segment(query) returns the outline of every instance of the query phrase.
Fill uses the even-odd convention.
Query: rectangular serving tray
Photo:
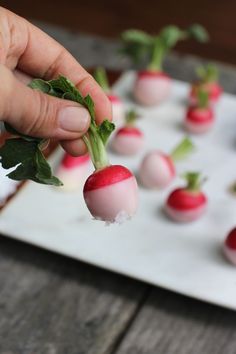
[[[236,223],[236,197],[230,193],[230,186],[236,177],[236,97],[225,93],[217,109],[217,121],[212,131],[205,135],[191,137],[196,145],[196,150],[191,157],[177,165],[178,176],[185,171],[194,170],[201,171],[208,179],[203,188],[210,199],[208,210],[201,220],[188,224],[177,224],[167,219],[163,212],[163,206],[169,192],[175,187],[183,184],[180,177],[165,191],[151,191],[140,188],[140,203],[137,215],[131,220],[125,223],[106,226],[103,222],[93,220],[85,206],[82,195],[82,189],[75,193],[65,193],[58,189],[29,182],[25,184],[0,213],[0,233],[79,260],[193,297],[236,310],[236,268],[227,262],[222,253],[222,243],[226,234]],[[134,72],[127,72],[115,84],[114,91],[123,98],[127,109],[136,108],[142,117],[137,124],[143,129],[146,139],[146,148],[136,157],[124,157],[111,154],[110,159],[114,164],[121,163],[136,172],[143,155],[150,149],[160,149],[168,153],[185,135],[182,125],[185,109],[185,101],[190,87],[184,82],[174,81],[171,99],[157,108],[140,108],[129,97],[134,78]],[[62,155],[62,150],[58,149],[50,159],[55,168]]]

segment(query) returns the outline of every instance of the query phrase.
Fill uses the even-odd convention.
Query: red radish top
[[[167,205],[175,209],[184,211],[185,210],[191,210],[204,205],[207,203],[207,199],[205,195],[201,192],[200,191],[196,192],[194,192],[190,191],[185,188],[178,188],[171,193],[167,200]]]
[[[162,78],[170,80],[170,77],[165,73],[160,71],[144,70],[143,70],[138,72],[138,77],[141,78]]]
[[[116,95],[112,94],[108,94],[107,96],[111,103],[121,103],[121,99]]]
[[[214,114],[213,110],[209,107],[205,108],[193,107],[189,107],[189,108],[186,115],[186,119],[199,124],[204,124],[210,122],[214,119]]]
[[[84,192],[86,192],[97,189],[114,184],[134,176],[133,175],[127,168],[126,168],[120,165],[112,165],[104,168],[100,170],[95,171],[92,175],[90,175],[86,182],[84,186]]]
[[[142,131],[136,127],[127,125],[128,126],[125,126],[121,128],[117,131],[117,135],[132,135],[142,137],[143,135]]]
[[[197,83],[192,86],[191,91],[190,93],[191,97],[196,97],[199,90],[202,89],[205,91],[207,91],[209,94],[209,99],[212,101],[217,101],[222,93],[223,90],[222,89],[218,82],[210,82],[208,83],[203,84],[201,83]]]
[[[227,246],[231,249],[236,250],[236,228],[235,228],[232,230],[231,231],[227,237],[225,242],[226,246]]]
[[[89,153],[81,156],[76,157],[72,156],[67,153],[65,153],[61,163],[63,166],[69,169],[70,168],[76,167],[89,161],[90,159]]]

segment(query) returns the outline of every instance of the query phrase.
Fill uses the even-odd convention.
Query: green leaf
[[[124,42],[129,42],[141,44],[145,45],[150,44],[152,44],[153,38],[152,36],[143,31],[134,29],[124,31],[121,35],[121,37]]]
[[[61,186],[63,184],[62,183],[57,177],[53,176],[52,171],[50,166],[46,160],[40,149],[37,149],[35,157],[36,164],[37,170],[36,177],[40,182],[40,183],[53,185],[57,186]]]
[[[92,120],[95,120],[95,112],[94,103],[90,95],[87,95],[84,99],[84,103],[86,106],[91,116]]]
[[[133,61],[137,63],[141,60],[148,56],[150,57],[153,44],[154,38],[148,34],[144,32],[139,30],[135,30],[131,29],[131,30],[124,31],[121,35],[122,43],[123,41],[123,47],[121,51],[121,53],[129,56]]]
[[[14,139],[7,139],[4,145],[0,149],[0,154],[2,167],[5,169],[16,167],[14,171],[10,172],[7,176],[12,179],[16,180],[21,181],[28,179],[32,180],[39,183],[48,184],[61,185],[61,183],[58,179],[53,176],[50,167],[44,157],[39,148],[40,142],[37,141],[25,140],[21,138],[16,138]]]
[[[174,161],[184,160],[182,159],[184,159],[194,151],[195,147],[193,143],[189,137],[187,136],[174,148],[170,155]]]
[[[113,131],[114,131],[115,127],[115,125],[111,122],[108,120],[104,120],[100,126],[98,126],[98,132],[105,146],[106,142],[107,144],[108,139]]]
[[[203,66],[198,67],[196,70],[197,75],[204,83],[213,82],[217,81],[218,79],[219,73],[217,67],[213,64],[210,63],[210,64]]]
[[[160,36],[161,42],[163,46],[167,49],[169,49],[175,46],[178,41],[185,38],[186,36],[185,31],[180,30],[178,27],[171,25],[166,27],[161,31]]]
[[[63,76],[59,76],[57,79],[51,80],[49,82],[53,90],[54,90],[59,93],[61,93],[61,97],[64,98],[63,95],[67,94],[66,95],[66,99],[72,99],[73,97],[73,101],[75,101],[83,105],[84,104],[84,100],[82,96],[79,92],[75,86],[70,80]],[[72,98],[67,98],[70,97]]]
[[[31,81],[28,86],[33,89],[36,89],[40,91],[48,94],[51,90],[52,89],[51,85],[47,82],[41,79],[35,79]]]
[[[198,24],[194,24],[188,28],[187,31],[188,35],[193,38],[200,42],[204,43],[209,41],[209,35],[205,28],[202,25]]]

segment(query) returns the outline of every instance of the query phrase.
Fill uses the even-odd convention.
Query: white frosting
[[[84,195],[85,201],[90,212],[95,218],[101,220],[111,222],[119,222],[123,221],[125,215],[125,219],[132,217],[135,213],[137,208],[138,202],[138,190],[136,181],[135,177],[131,177],[117,183],[86,192]]]
[[[59,189],[61,190],[66,191],[74,191],[80,189],[78,188],[82,188],[88,176],[89,172],[89,165],[87,162],[76,167],[70,168],[71,169],[66,168],[62,165],[58,168],[57,173],[57,177],[63,182],[63,186]]]
[[[206,209],[206,205],[201,206],[197,208],[190,210],[180,210],[174,209],[174,208],[167,205],[165,206],[165,210],[168,216],[173,220],[179,222],[191,222],[198,219],[199,218],[203,215]]]
[[[15,168],[7,170],[2,168],[1,164],[0,166],[0,205],[3,205],[8,197],[13,194],[16,190],[17,187],[20,182],[9,179],[6,175],[13,170]]]
[[[149,106],[158,104],[166,100],[170,94],[171,88],[171,81],[172,80],[161,77],[154,78],[148,77],[139,77],[141,78],[137,78],[134,88],[134,97],[137,102],[143,105]]]
[[[117,153],[123,155],[134,155],[139,152],[142,148],[143,146],[144,140],[142,136],[133,135],[125,134],[119,134],[113,138],[112,143],[112,149]]]
[[[140,181],[144,187],[152,189],[162,189],[166,187],[170,184],[174,177],[173,172],[170,168],[168,163],[163,156],[156,151],[148,153],[144,158],[140,166],[139,171],[139,177]]]
[[[199,124],[192,122],[188,121],[190,120],[185,120],[185,127],[188,132],[195,134],[203,134],[207,132],[212,128],[213,124],[213,122],[209,122],[202,124],[204,123]]]
[[[116,126],[117,127],[121,127],[124,123],[125,114],[124,110],[124,106],[122,102],[123,101],[118,101],[120,102],[111,102],[112,106],[112,109],[113,121]]]

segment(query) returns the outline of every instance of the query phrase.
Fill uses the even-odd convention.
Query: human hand
[[[0,118],[14,127],[19,132],[37,137],[58,139],[65,150],[74,156],[86,153],[86,146],[81,138],[86,132],[90,123],[90,116],[86,109],[75,102],[59,99],[29,88],[25,85],[30,81],[29,77],[35,77],[49,80],[61,74],[69,78],[77,87],[83,96],[90,94],[95,104],[96,119],[99,125],[104,119],[111,119],[112,115],[110,102],[96,82],[66,49],[42,31],[24,19],[0,6],[0,76],[1,80],[0,89]]]

